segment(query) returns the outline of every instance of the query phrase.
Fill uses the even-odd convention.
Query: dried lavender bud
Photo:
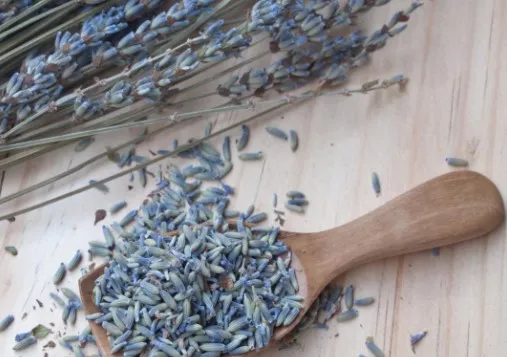
[[[410,343],[412,347],[412,350],[415,354],[415,345],[417,344],[427,335],[428,331],[426,330],[424,331],[419,332],[410,335]]]
[[[4,249],[13,256],[17,256],[18,252],[19,251],[15,248],[17,247],[11,246],[5,246],[5,248]]]
[[[466,159],[450,157],[448,157],[447,156],[446,161],[449,166],[460,167],[464,167],[468,166],[469,163],[468,162]]]

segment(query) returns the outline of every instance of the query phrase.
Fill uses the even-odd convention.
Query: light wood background
[[[262,162],[238,163],[225,181],[236,188],[235,206],[243,210],[252,202],[260,210],[271,212],[271,194],[276,191],[281,198],[288,189],[298,189],[307,193],[311,203],[305,215],[288,214],[285,229],[297,231],[316,231],[342,224],[371,210],[420,183],[450,170],[444,161],[447,155],[468,158],[471,168],[490,177],[507,197],[507,2],[499,0],[429,0],[413,16],[405,33],[391,41],[386,48],[375,54],[371,64],[353,74],[352,84],[403,72],[411,79],[404,92],[394,89],[349,98],[325,97],[253,124],[248,150],[266,152]],[[357,269],[340,278],[341,282],[355,284],[357,295],[373,295],[377,300],[375,305],[361,309],[358,319],[345,324],[329,323],[329,330],[311,330],[300,339],[300,347],[263,355],[300,357],[307,356],[323,357],[368,355],[363,341],[371,335],[388,356],[413,356],[409,343],[410,333],[428,329],[428,335],[415,350],[419,356],[502,356],[507,347],[507,299],[506,234],[503,226],[492,235],[442,250],[437,258],[428,251],[377,262]],[[11,356],[15,334],[30,329],[39,323],[56,323],[55,332],[77,333],[85,324],[82,313],[77,326],[64,328],[60,321],[61,309],[53,309],[48,294],[55,289],[50,281],[58,263],[69,260],[76,249],[87,250],[87,241],[101,238],[100,225],[92,226],[95,209],[107,208],[118,199],[126,197],[131,208],[137,206],[154,185],[152,179],[144,191],[136,181],[134,190],[127,191],[128,179],[124,177],[109,185],[111,191],[107,196],[93,190],[17,218],[14,223],[0,222],[0,245],[16,245],[20,253],[16,258],[0,250],[0,317],[12,312],[16,317],[15,323],[0,335],[0,356]],[[7,171],[0,190],[3,197],[77,164],[112,144],[137,134],[133,130],[100,137],[86,152],[74,153],[72,146]],[[104,160],[56,184],[0,207],[3,214],[85,185],[89,180],[117,172],[116,166]],[[205,120],[191,125],[183,125],[140,146],[137,152],[149,156],[147,149],[170,148],[173,138],[184,140],[202,134]],[[267,123],[286,129],[293,128],[300,133],[300,148],[294,155],[287,145],[267,135],[263,129]],[[389,5],[372,11],[364,17],[368,30],[387,21],[392,13],[407,6],[408,0],[393,0]],[[56,333],[36,346],[17,354],[27,357],[43,355],[42,345],[49,340],[58,341]],[[226,113],[212,118],[217,128],[226,126],[242,115]],[[373,170],[380,175],[383,194],[376,198],[369,181]],[[77,290],[78,270],[65,277],[64,285]],[[59,346],[46,351],[50,357],[70,355]],[[46,305],[39,309],[35,299],[41,300]],[[97,354],[90,349],[88,355]]]

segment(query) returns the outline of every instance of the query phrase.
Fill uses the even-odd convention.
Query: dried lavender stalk
[[[406,24],[398,25],[399,23],[408,21],[410,14],[422,4],[414,2],[404,11],[397,12],[388,23],[368,36],[363,36],[360,31],[354,31],[347,37],[340,36],[336,38],[326,39],[321,43],[320,49],[297,49],[289,51],[285,58],[276,61],[267,68],[254,68],[241,75],[233,77],[218,86],[217,91],[219,95],[237,99],[254,95],[258,96],[262,95],[268,90],[272,88],[282,93],[292,91],[309,84],[317,79],[321,81],[321,86],[329,86],[333,87],[342,84],[347,80],[349,71],[366,63],[370,53],[384,47],[388,39],[400,33],[406,28]],[[310,14],[307,18],[319,18]],[[326,34],[320,33],[319,38]]]
[[[145,104],[132,111],[132,106],[129,107],[129,116],[133,117],[130,119],[124,115],[119,116],[115,116],[113,111],[112,121],[109,114],[74,126],[73,130],[100,127],[107,123],[111,124],[133,120],[147,114],[152,113],[155,108],[150,106],[149,103],[136,103],[136,105]],[[10,140],[11,143],[26,141],[30,138],[43,135],[45,133],[51,133],[60,128],[65,128],[76,123],[70,118],[69,118],[41,127],[23,134]],[[226,69],[222,71],[182,89],[177,91],[176,95],[180,96],[191,89],[199,87],[206,83],[220,78],[224,75],[244,66],[264,56],[270,52],[263,52]],[[182,82],[213,67],[211,65],[203,68],[182,76]],[[185,100],[169,104],[175,106],[180,105],[187,101],[192,101],[197,99],[194,97]],[[203,94],[203,97],[216,95],[214,93]],[[258,42],[251,45],[258,44]],[[187,45],[188,42],[183,45]]]
[[[14,25],[19,29],[20,25],[27,26],[34,22],[34,18],[40,19],[41,17],[48,16],[54,8],[59,6],[61,4],[71,4],[76,7],[84,5],[98,5],[107,0],[93,0],[71,1],[66,2],[54,0],[40,0],[35,2],[31,0],[5,0],[0,3],[0,34],[4,37],[7,29],[11,30]],[[32,16],[29,19],[19,24],[20,21],[29,17]]]
[[[58,143],[62,141],[71,141],[82,138],[88,137],[91,135],[136,127],[142,127],[161,122],[170,121],[177,123],[200,117],[212,115],[221,112],[253,109],[257,107],[294,102],[302,99],[306,99],[320,95],[320,92],[307,92],[298,96],[295,95],[288,97],[283,96],[277,99],[265,100],[254,102],[248,102],[244,104],[236,104],[219,106],[214,108],[199,110],[194,112],[180,113],[176,113],[168,117],[166,116],[158,118],[148,119],[143,121],[109,126],[104,128],[93,129],[80,132],[75,132],[54,137],[48,137],[43,139],[33,140],[27,143],[22,143],[8,144],[4,146],[0,146],[0,152],[13,150],[30,148],[53,143]],[[372,85],[368,88],[372,90],[378,89],[379,85],[386,87],[396,84],[405,84],[406,78],[402,75],[397,75],[381,83],[377,81],[375,86]],[[334,94],[349,95],[353,92],[349,90],[340,90],[338,91],[332,91],[326,94]],[[366,92],[364,86],[358,91]]]
[[[134,167],[108,177],[101,180],[97,180],[94,185],[88,185],[40,203],[6,215],[0,216],[0,221],[10,219],[15,216],[29,212],[88,190],[95,187],[95,184],[104,184],[123,176],[134,172],[172,156],[193,148],[205,141],[213,138],[234,128],[242,125],[274,112],[289,105],[303,103],[308,100],[319,96],[328,95],[338,95],[349,96],[355,93],[367,93],[371,91],[388,88],[394,85],[403,85],[407,80],[403,75],[399,74],[392,77],[392,78],[380,81],[375,85],[371,85],[366,88],[363,86],[356,89],[352,89],[346,88],[334,91],[324,90],[316,92],[307,92],[295,97],[286,97],[281,100],[275,100],[271,103],[281,103],[236,123],[210,134],[209,136],[194,141],[188,144],[178,147],[173,150],[139,164]],[[47,179],[44,185],[35,185],[34,189],[44,186],[55,181]],[[82,165],[77,169],[80,169],[96,160],[89,160],[86,165]],[[60,179],[68,175],[64,173],[59,175]],[[100,154],[98,158],[104,157]],[[74,168],[69,170],[74,172]]]

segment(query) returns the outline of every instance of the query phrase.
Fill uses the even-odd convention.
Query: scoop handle
[[[329,230],[315,233],[305,239],[294,239],[290,245],[305,268],[306,277],[309,284],[309,292],[317,292],[338,275],[356,266],[369,262],[390,257],[452,244],[484,235],[498,227],[503,222],[505,215],[503,201],[497,188],[489,179],[478,173],[470,171],[455,171],[438,177],[424,183],[399,196],[375,210],[345,225]]]

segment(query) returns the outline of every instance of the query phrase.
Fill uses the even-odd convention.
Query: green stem
[[[171,107],[174,107],[183,105],[183,104],[197,100],[204,99],[213,96],[217,95],[216,91],[212,91],[214,92],[204,93],[206,94],[197,95],[197,96],[185,99],[178,102],[171,102]]]
[[[15,153],[4,159],[0,160],[0,171],[4,170],[11,167],[21,163],[39,156],[43,154],[60,148],[65,146],[70,143],[65,141],[57,144],[48,145]],[[138,115],[140,113],[138,112],[126,114],[116,117],[122,120],[130,120],[134,115]],[[80,125],[85,125],[89,123],[85,123]]]
[[[64,129],[70,125],[75,124],[75,120],[72,119],[72,117],[61,117],[67,114],[71,115],[73,111],[73,107],[68,107],[63,109],[57,113],[58,117],[48,118],[50,117],[45,117],[32,123],[34,125],[29,126],[26,131],[27,132],[23,131],[23,133],[9,140],[9,142],[15,143],[24,141],[30,138],[36,137],[46,132],[60,129]],[[51,119],[56,121],[49,120]]]
[[[69,143],[60,143],[62,144],[49,145],[35,149],[28,150],[13,154],[11,154],[7,157],[0,160],[0,172],[26,161],[40,156],[51,151],[56,150],[68,144]]]
[[[13,59],[0,67],[0,77],[4,78],[5,80],[5,77],[9,78],[9,77],[13,72],[18,70],[20,65],[25,58],[26,57],[22,54],[18,56],[17,56]],[[6,82],[5,82],[0,89],[0,90],[5,88],[7,84]]]
[[[26,52],[42,45],[48,40],[52,39],[52,36],[44,37],[40,36],[35,38],[42,38],[38,41],[30,40],[41,33],[61,18],[64,17],[73,10],[79,6],[74,3],[70,3],[71,7],[65,6],[62,10],[58,9],[61,12],[52,17],[43,19],[30,27],[25,31],[16,32],[16,36],[12,36],[1,45],[2,53],[6,53],[0,56],[0,66],[10,62],[14,58],[26,53]],[[52,33],[51,28],[45,33]]]

